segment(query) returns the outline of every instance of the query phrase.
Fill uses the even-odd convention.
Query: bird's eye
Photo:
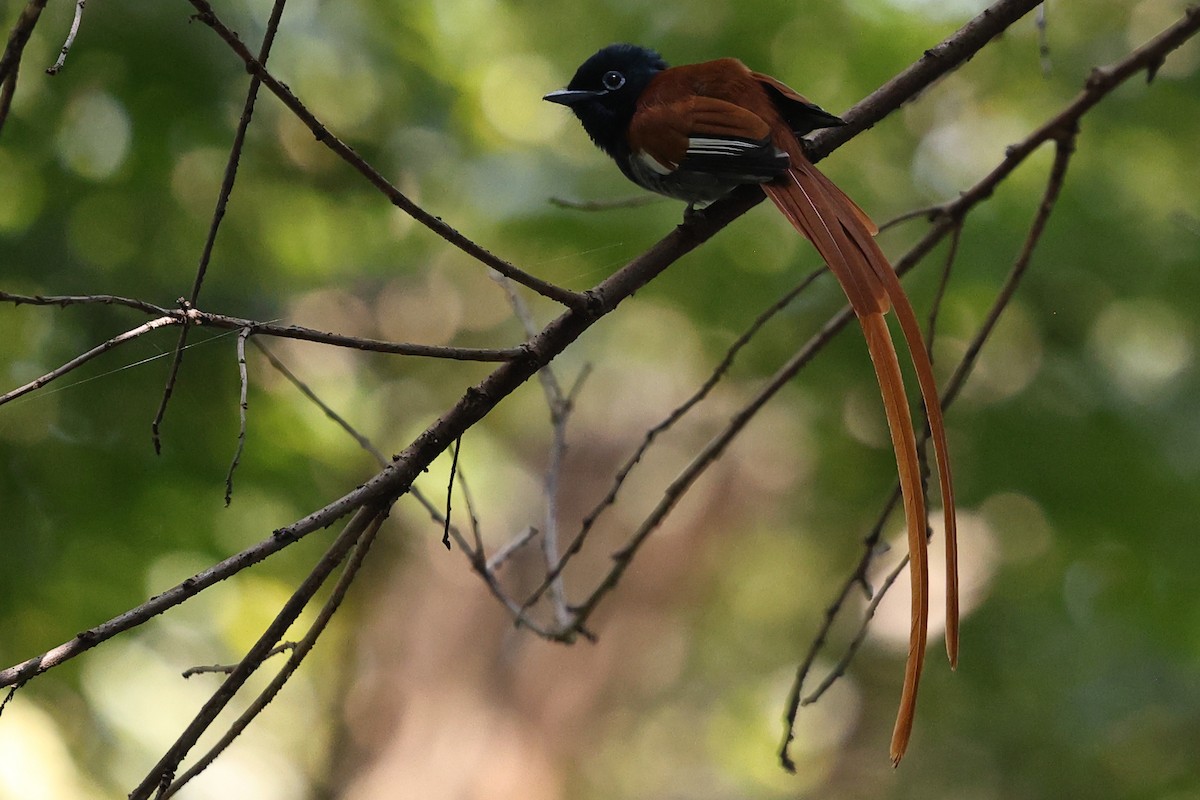
[[[605,73],[602,78],[603,85],[607,90],[612,91],[620,89],[626,82],[625,77],[618,71],[612,70]]]

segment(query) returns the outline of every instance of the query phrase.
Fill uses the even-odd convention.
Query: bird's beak
[[[560,89],[543,96],[543,100],[570,107],[596,98],[604,93],[590,90],[578,90]]]

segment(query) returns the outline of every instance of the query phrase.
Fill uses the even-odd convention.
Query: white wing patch
[[[731,138],[692,137],[689,141],[687,152],[689,155],[710,156],[730,156],[735,157],[751,151],[761,150],[763,146],[762,142]]]

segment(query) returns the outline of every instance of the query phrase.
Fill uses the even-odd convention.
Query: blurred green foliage
[[[830,698],[801,712],[795,779],[773,763],[787,679],[894,477],[864,348],[844,335],[775,402],[749,439],[744,463],[791,477],[734,506],[700,559],[705,577],[678,618],[688,642],[679,677],[653,700],[615,697],[598,743],[568,774],[564,797],[1200,797],[1200,605],[1194,583],[1200,556],[1200,379],[1195,297],[1200,296],[1200,196],[1194,133],[1200,128],[1200,49],[1194,41],[1168,59],[1155,82],[1131,81],[1086,117],[1062,197],[1024,284],[949,421],[973,593],[957,675],[930,657],[910,759],[894,774],[883,756],[898,693],[900,655],[881,618],[882,646],[869,646]],[[555,208],[546,198],[606,199],[634,192],[562,109],[539,102],[598,47],[622,39],[657,47],[674,64],[731,54],[784,80],[835,113],[850,106],[982,8],[982,3],[864,0],[835,3],[428,0],[406,3],[292,1],[268,64],[330,128],[426,208],[520,267],[576,289],[588,288],[662,236],[681,216],[676,203],[588,214]],[[11,664],[55,645],[339,496],[374,471],[370,459],[256,356],[251,358],[249,437],[230,509],[223,509],[223,480],[237,435],[238,376],[233,335],[195,331],[156,458],[148,435],[176,334],[170,329],[129,344],[0,412],[0,661]],[[50,3],[26,51],[13,111],[0,137],[0,289],[23,293],[128,295],[164,305],[189,292],[248,80],[240,63],[184,3],[91,4],[62,74],[45,76],[69,27],[73,3]],[[399,214],[263,91],[199,306],[207,310],[397,340],[505,347],[523,338],[503,296],[481,268]],[[1033,18],[1024,20],[952,75],[821,165],[879,220],[952,197],[986,173],[1012,144],[1074,97],[1091,67],[1116,60],[1182,14],[1184,2],[1099,0],[1049,7],[1049,72],[1042,73]],[[623,451],[694,388],[750,319],[819,262],[782,221],[760,207],[673,268],[563,357],[562,375],[598,365],[578,414],[582,453],[602,442]],[[28,686],[0,723],[45,746],[33,784],[56,792],[16,795],[17,779],[0,778],[0,796],[119,797],[178,729],[127,723],[139,702],[114,701],[113,674],[139,675],[145,694],[181,692],[166,669],[237,658],[321,547],[306,541],[123,645],[70,663]],[[267,344],[388,453],[398,451],[488,369],[279,343]],[[940,325],[938,366],[960,355],[1021,245],[1050,161],[1040,153],[968,219]],[[487,510],[516,529],[530,512],[507,493],[534,498],[548,431],[535,388],[507,401],[463,449]],[[320,647],[284,702],[291,709],[271,741],[246,747],[293,765],[259,797],[305,797],[331,768],[324,737],[336,736],[339,650]],[[144,321],[120,308],[0,308],[0,372],[7,390]],[[843,301],[825,279],[762,333],[735,366],[726,398],[732,409]],[[270,3],[229,0],[217,12],[256,49]],[[926,306],[938,279],[936,255],[909,279],[916,306]],[[883,234],[884,249],[898,254],[924,231],[919,220]],[[10,25],[25,2],[0,0],[0,18]],[[279,733],[298,724],[325,733],[303,740]],[[354,608],[330,636],[353,636]],[[538,301],[539,321],[558,312]]]

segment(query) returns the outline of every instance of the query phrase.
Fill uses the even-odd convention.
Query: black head
[[[581,65],[566,88],[547,94],[543,99],[570,107],[595,143],[608,154],[618,159],[627,152],[624,135],[635,110],[638,97],[654,77],[668,66],[655,51],[629,44],[614,44],[600,50]]]

